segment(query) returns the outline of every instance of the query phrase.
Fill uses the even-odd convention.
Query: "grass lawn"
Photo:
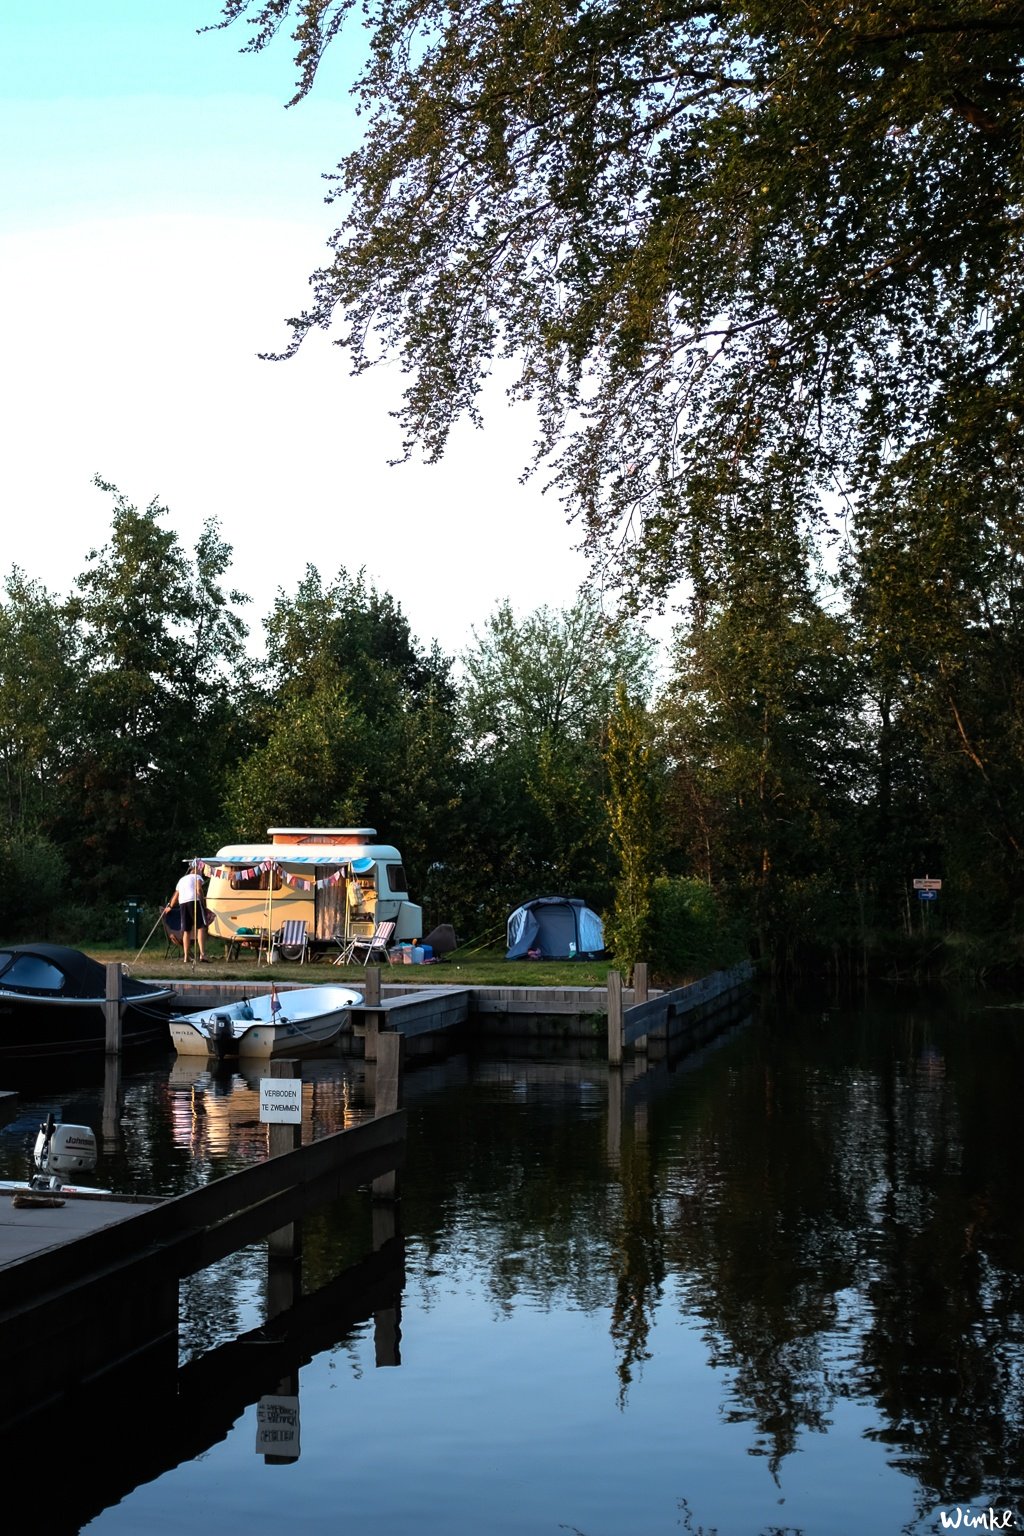
[[[271,981],[303,982],[310,985],[341,984],[360,985],[366,973],[361,965],[333,966],[328,955],[324,961],[307,963],[281,962],[273,966],[258,964],[250,952],[229,963],[223,957],[224,945],[213,938],[208,943],[209,961],[203,965],[184,965],[179,949],[166,956],[162,937],[153,941],[137,959],[137,952],[116,946],[80,945],[83,951],[102,963],[117,961],[125,963],[133,976],[143,979],[191,978],[245,981],[262,990]],[[614,969],[614,960],[538,961],[506,962],[503,951],[456,952],[433,964],[413,966],[403,964],[383,967],[383,983],[419,982],[427,984],[534,987],[605,987],[608,970]]]

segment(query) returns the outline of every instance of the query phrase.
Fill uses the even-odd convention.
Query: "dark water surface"
[[[281,1463],[261,1454],[254,1398],[226,1410],[213,1437],[187,1449],[157,1443],[143,1468],[112,1441],[86,1499],[80,1487],[32,1487],[42,1532],[181,1534],[193,1526],[223,1535],[373,1531],[383,1536],[677,1536],[828,1536],[931,1531],[991,1514],[997,1529],[1024,1528],[1024,1145],[1020,1127],[1024,1012],[972,1001],[900,996],[855,1007],[767,1008],[692,1059],[615,1079],[601,1059],[549,1052],[518,1060],[460,1056],[409,1070],[405,1086],[411,1129],[399,1217],[406,1252],[398,1331],[382,1351],[381,1318],[326,1314],[298,1376],[299,1458]],[[217,1076],[164,1061],[123,1078],[116,1143],[108,1138],[95,1182],[120,1189],[176,1194],[265,1155],[257,1076]],[[267,1318],[267,1246],[257,1244],[181,1285],[180,1363],[185,1370]],[[304,1225],[303,1289],[316,1292],[373,1247],[372,1203],[362,1191],[319,1212]],[[0,1176],[19,1177],[45,1110],[101,1128],[99,1090],[64,1083],[24,1093],[24,1112],[0,1133]],[[337,1060],[304,1064],[307,1139],[366,1118],[364,1064]]]

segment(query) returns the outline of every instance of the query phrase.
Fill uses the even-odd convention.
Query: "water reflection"
[[[182,1285],[179,1365],[193,1384],[218,1379],[232,1404],[235,1378],[258,1396],[301,1400],[299,1474],[326,1531],[339,1495],[328,1466],[314,1473],[304,1447],[316,1430],[305,1373],[321,1370],[315,1345],[349,1361],[354,1414],[372,1430],[376,1398],[364,1391],[366,1371],[411,1361],[380,1406],[382,1432],[400,1435],[404,1454],[386,1487],[349,1464],[343,1497],[353,1523],[405,1529],[388,1511],[463,1498],[449,1529],[481,1530],[494,1524],[494,1498],[451,1493],[450,1464],[480,1456],[498,1403],[519,1405],[509,1455],[535,1502],[500,1527],[633,1533],[676,1526],[744,1535],[781,1526],[772,1506],[785,1499],[787,1528],[840,1536],[861,1528],[930,1530],[943,1507],[1018,1509],[1024,1489],[1024,1147],[1015,1129],[1022,1046],[1018,1014],[957,1011],[932,999],[909,1006],[765,1011],[686,1060],[610,1073],[597,1051],[518,1047],[416,1065],[405,1078],[410,1140],[401,1182],[402,1282],[333,1336],[302,1325],[302,1348],[290,1356],[275,1317],[298,1327],[298,1301],[283,1306],[261,1249],[243,1251]],[[102,1183],[172,1195],[266,1155],[266,1128],[259,1125],[259,1075],[167,1064],[120,1080],[111,1114],[110,1084],[49,1096],[66,1119],[109,1124]],[[380,1212],[363,1192],[332,1203],[304,1221],[302,1291],[312,1296],[383,1245]],[[303,1063],[303,1139],[355,1124],[372,1113],[372,1070],[356,1059]],[[45,1095],[0,1134],[2,1172],[23,1156],[47,1102]],[[856,1510],[833,1496],[837,1472],[871,1478],[875,1503]],[[562,1406],[564,1437],[549,1459],[537,1374]],[[606,1476],[622,1466],[629,1517],[608,1502]],[[425,1404],[446,1433],[420,1452]],[[205,1421],[228,1435],[224,1404]],[[490,1418],[471,1388],[486,1379]],[[642,1453],[643,1487],[625,1476]],[[589,1486],[605,1490],[596,1512],[587,1506]],[[263,1350],[269,1371],[248,1375]],[[187,1398],[202,1419],[198,1385]],[[530,1340],[544,1333],[541,1363]]]

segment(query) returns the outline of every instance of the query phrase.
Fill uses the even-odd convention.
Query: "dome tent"
[[[525,902],[511,913],[507,921],[507,960],[526,959],[530,951],[539,951],[541,959],[595,958],[604,948],[601,919],[579,898],[547,896]]]

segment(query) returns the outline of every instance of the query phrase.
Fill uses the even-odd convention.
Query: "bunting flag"
[[[338,884],[347,876],[348,865],[340,865],[331,874],[316,878],[296,874],[274,860],[265,860],[246,867],[197,861],[197,866],[207,878],[229,879],[247,881],[256,879],[263,873],[272,872],[277,874],[285,885],[293,889],[308,891],[327,888]]]

